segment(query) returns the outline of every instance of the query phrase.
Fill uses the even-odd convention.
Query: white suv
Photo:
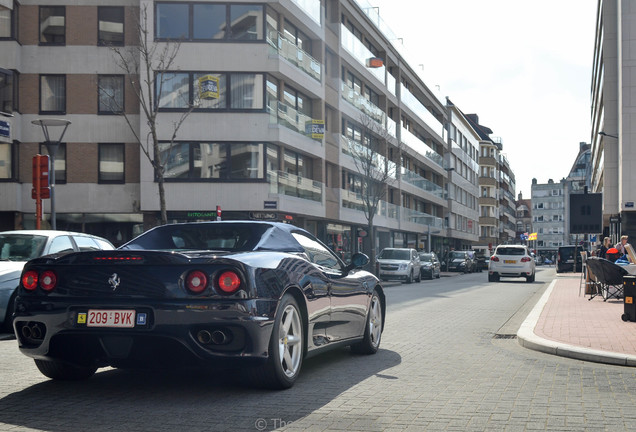
[[[527,282],[534,282],[536,266],[535,261],[527,247],[522,245],[499,245],[490,259],[488,270],[488,280],[491,282],[500,280],[500,277],[525,277]]]
[[[379,278],[384,281],[389,280],[403,280],[407,283],[411,283],[415,278],[419,283],[421,280],[421,265],[419,255],[415,249],[409,248],[384,248],[377,259],[379,266]]]

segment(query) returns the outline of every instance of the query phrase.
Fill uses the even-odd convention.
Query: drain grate
[[[516,339],[518,335],[514,334],[496,334],[492,337],[495,339]]]

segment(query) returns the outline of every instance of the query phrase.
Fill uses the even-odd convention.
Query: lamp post
[[[50,118],[48,119],[37,119],[32,121],[32,124],[39,125],[42,129],[44,135],[45,141],[44,143],[50,158],[50,164],[51,164],[49,177],[50,187],[51,211],[51,228],[56,231],[55,193],[55,158],[57,150],[69,125],[71,124],[71,121],[64,119],[56,119]],[[63,126],[64,127],[58,139],[52,141],[50,138],[49,127],[58,127]]]

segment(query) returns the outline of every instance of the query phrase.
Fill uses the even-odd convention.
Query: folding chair
[[[591,257],[587,259],[586,265],[587,275],[585,284],[586,288],[585,290],[585,294],[590,294],[590,298],[587,300],[591,300],[596,296],[600,295],[605,299],[604,290],[604,286],[601,282],[602,269],[598,257]]]
[[[603,284],[604,298],[604,302],[611,298],[620,299],[623,297],[624,286],[623,285],[623,277],[629,274],[627,270],[621,266],[599,257],[599,261],[602,273],[600,280]]]

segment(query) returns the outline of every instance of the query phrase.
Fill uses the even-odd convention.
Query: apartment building
[[[498,167],[499,173],[499,203],[500,209],[499,232],[499,242],[507,244],[514,243],[519,243],[519,239],[516,236],[516,201],[515,197],[516,187],[516,183],[514,173],[506,156],[502,152],[499,155],[499,163]],[[500,144],[504,145],[500,140]]]
[[[605,233],[616,243],[622,234],[628,234],[633,239],[636,235],[636,179],[633,168],[636,163],[636,148],[633,144],[636,133],[636,122],[632,121],[634,106],[633,94],[636,84],[632,78],[636,53],[632,49],[635,37],[633,30],[636,26],[636,12],[631,1],[598,0],[596,28],[591,87],[591,118],[592,122],[591,149],[591,192],[603,194],[603,224]]]
[[[58,149],[55,166],[56,228],[91,232],[121,243],[158,222],[160,209],[156,172],[144,152],[151,129],[126,73],[114,59],[112,47],[125,49],[138,46],[137,18],[147,12],[150,43],[160,49],[181,41],[173,69],[163,71],[164,82],[143,95],[156,97],[157,127],[165,173],[166,208],[169,222],[215,219],[219,208],[223,219],[281,220],[307,228],[344,256],[371,244],[377,249],[387,246],[410,246],[441,251],[449,233],[445,219],[449,212],[447,188],[449,151],[457,165],[450,178],[469,194],[470,171],[475,169],[473,143],[458,155],[450,152],[448,117],[444,101],[430,89],[395,45],[397,38],[365,0],[284,0],[272,2],[167,1],[125,0],[99,4],[89,0],[49,2],[7,0],[0,3],[0,94],[4,116],[0,123],[0,229],[34,228],[35,203],[31,196],[31,162],[33,155],[46,152],[42,130],[32,122],[37,119],[62,118],[71,122]],[[368,234],[363,193],[367,187],[350,149],[380,141],[376,162],[392,169],[373,221],[378,232],[372,240]],[[470,242],[477,225],[462,191],[460,204],[450,212],[458,222],[449,231],[462,242]],[[45,223],[50,220],[50,202],[44,202]],[[182,119],[188,113],[173,140],[174,124]]]
[[[448,243],[444,245],[445,250],[457,250],[470,249],[479,242],[479,187],[478,183],[479,169],[479,134],[474,130],[466,117],[460,109],[447,99],[449,133],[448,136],[449,150],[447,154],[448,178]]]
[[[568,189],[566,178],[557,183],[550,179],[544,184],[539,184],[536,178],[532,180],[531,193],[533,227],[533,231],[537,233],[536,248],[537,252],[542,255],[548,256],[556,251],[558,247],[563,245],[568,244],[567,216],[566,201],[567,203]]]

